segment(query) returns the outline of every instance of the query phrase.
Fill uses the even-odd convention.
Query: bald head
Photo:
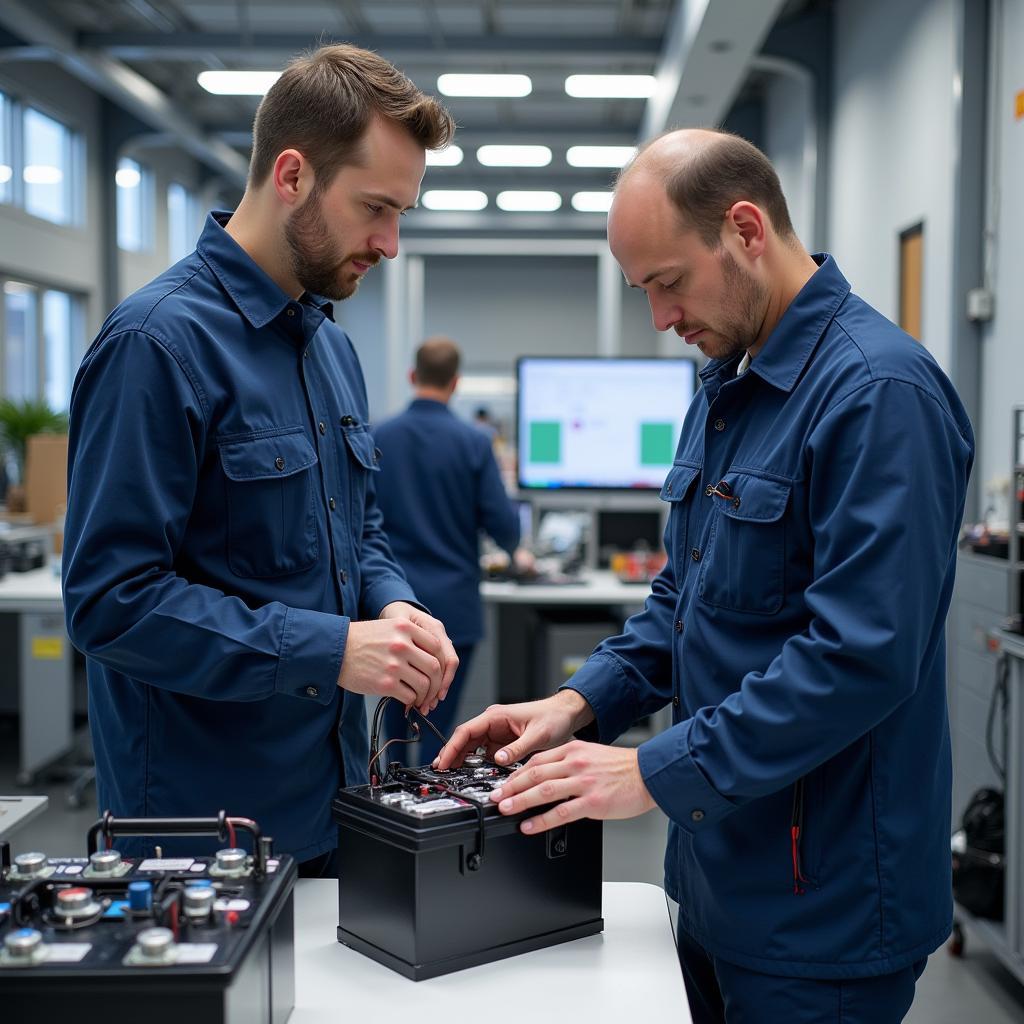
[[[456,344],[451,339],[441,336],[435,336],[424,341],[417,350],[415,358],[415,382],[418,386],[442,389],[448,388],[457,377],[460,361],[460,352]]]
[[[622,172],[616,186],[616,202],[632,194],[660,187],[687,227],[696,231],[706,245],[717,249],[722,224],[728,210],[738,201],[752,202],[766,213],[774,231],[785,241],[795,241],[795,235],[778,176],[767,157],[751,143],[731,133],[705,129],[681,129],[665,133],[648,142]]]

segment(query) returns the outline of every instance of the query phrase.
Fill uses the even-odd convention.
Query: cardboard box
[[[25,474],[26,510],[33,523],[47,525],[62,521],[66,510],[67,490],[68,436],[59,434],[40,434],[27,437]]]

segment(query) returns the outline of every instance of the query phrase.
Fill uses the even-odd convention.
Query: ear
[[[741,200],[732,205],[727,212],[723,226],[723,240],[731,235],[748,256],[755,258],[761,255],[765,248],[767,229],[767,219],[762,210],[752,202]]]
[[[272,178],[275,191],[280,200],[289,207],[297,207],[304,201],[313,185],[313,170],[301,153],[294,149],[288,149],[281,152],[276,158],[273,169]]]
[[[460,378],[461,377],[457,374],[452,380],[449,386],[448,393],[450,398],[457,389]]]
[[[416,373],[414,369],[410,369],[408,372],[408,379],[410,384],[414,389],[417,385]]]

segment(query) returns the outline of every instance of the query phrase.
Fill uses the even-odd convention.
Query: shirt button
[[[666,485],[665,490],[666,495],[671,495],[672,493],[672,486],[673,485],[670,484]]]
[[[322,421],[318,423],[318,428],[321,435],[324,435],[326,432],[326,424]]]
[[[677,633],[682,633],[683,629],[683,622],[680,618],[674,621],[674,628]]]
[[[726,424],[724,420],[720,418],[715,421],[714,426],[717,431],[724,431]]]
[[[355,419],[350,415],[345,415],[340,420],[340,425],[344,427],[349,427],[355,425]]]
[[[712,496],[714,489],[712,485],[708,485],[705,489],[705,496]]]
[[[280,471],[285,468],[285,461],[282,457],[278,456],[275,460],[274,466]]]
[[[335,510],[336,506],[335,498],[331,497],[329,499],[329,506],[331,510]]]
[[[297,314],[294,308],[289,307],[287,310],[287,314],[289,317],[293,317]]]
[[[342,569],[339,573],[340,579],[343,585],[347,583],[348,575],[346,570]]]
[[[672,700],[673,707],[678,708],[680,705],[680,698],[676,694]]]
[[[309,358],[310,354],[308,350],[308,349],[303,351],[303,357],[307,359]]]
[[[318,687],[312,686],[307,686],[305,691],[307,696],[312,697],[317,697],[319,693]]]
[[[697,548],[693,548],[690,553],[692,560],[696,562],[700,561],[701,557],[701,551]]]
[[[691,819],[695,822],[699,822],[703,820],[705,816],[705,812],[700,809],[694,809],[691,813]]]

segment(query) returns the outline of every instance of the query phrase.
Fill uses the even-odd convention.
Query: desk
[[[651,584],[622,583],[611,571],[594,571],[583,576],[580,583],[555,585],[535,584],[521,584],[513,582],[483,582],[480,591],[485,602],[493,604],[535,604],[581,606],[641,606],[650,592]]]
[[[42,769],[71,750],[73,731],[73,653],[65,629],[60,579],[48,566],[23,573],[10,573],[0,580],[0,612],[16,613],[19,618],[19,648],[18,701],[20,721],[20,753],[17,782],[29,786]]]
[[[21,827],[34,818],[43,813],[48,804],[48,798],[44,796],[0,796],[0,838],[7,838],[17,829]]]
[[[620,1024],[630,1020],[684,1024],[691,1022],[663,890],[645,883],[604,883],[603,892],[604,933],[421,982],[412,982],[336,941],[337,911],[336,883],[330,880],[300,879],[295,890],[296,1005],[288,1024],[339,1024],[344,1021],[385,1019],[416,1020],[419,1024],[471,1020],[495,1024],[562,1024],[574,1020]]]

